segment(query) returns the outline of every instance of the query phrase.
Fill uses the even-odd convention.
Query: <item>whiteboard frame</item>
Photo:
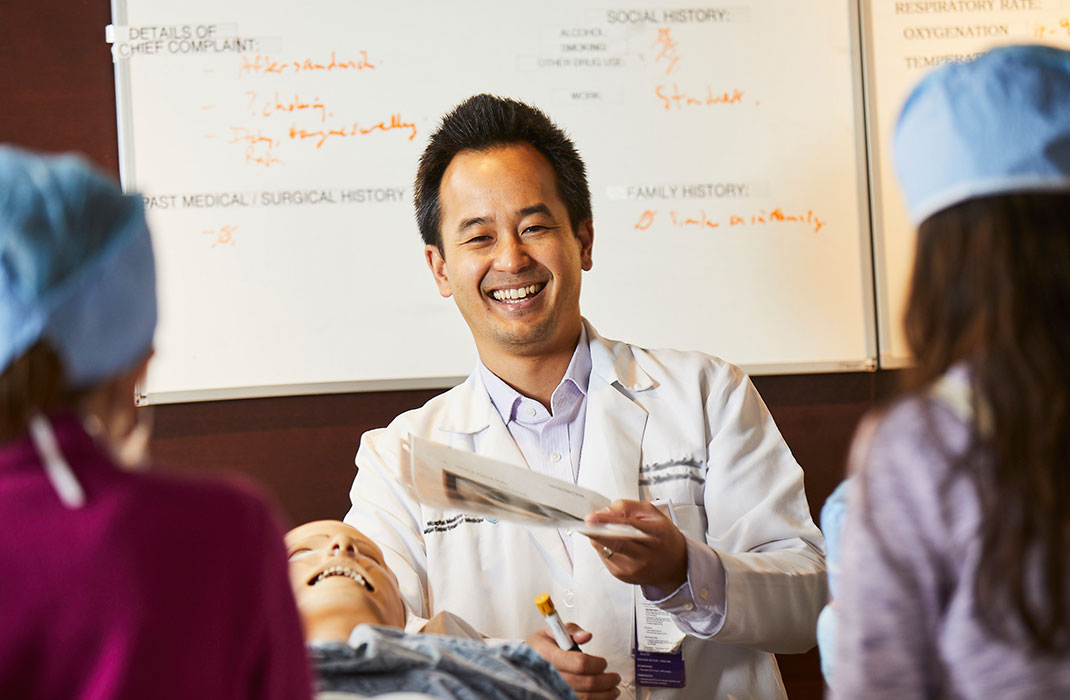
[[[867,0],[842,0],[847,16],[850,52],[855,146],[856,192],[861,280],[859,284],[862,296],[865,357],[830,361],[787,363],[738,364],[747,374],[758,375],[872,372],[888,365],[880,358],[878,301],[881,297],[877,284],[877,257],[881,253],[875,249],[875,226],[872,165],[874,156],[868,107],[867,76],[868,49],[865,38],[868,9],[864,14],[862,6]],[[145,392],[141,383],[134,389],[137,406],[251,398],[406,390],[447,389],[463,381],[464,377],[442,376],[438,377],[407,377],[387,379],[225,387],[179,391]],[[132,123],[132,88],[128,60],[113,58],[115,82],[120,182],[124,192],[129,193],[137,190]],[[111,0],[112,25],[127,26],[127,0]]]
[[[118,141],[118,157],[120,181],[123,192],[128,194],[135,188],[136,178],[132,129],[132,91],[128,61],[116,60],[113,55],[114,76],[116,99],[117,131]],[[126,0],[111,0],[112,26],[125,26],[127,22],[127,13]]]
[[[862,15],[859,5],[865,0],[847,0],[851,33],[850,39],[853,46],[851,72],[854,89],[854,110],[855,122],[860,126],[855,131],[856,166],[859,170],[856,196],[859,203],[859,228],[861,267],[863,274],[862,286],[864,297],[863,306],[866,310],[866,357],[863,364],[866,371],[875,371],[880,368],[878,315],[877,309],[871,181],[872,165],[869,150],[869,115],[867,111],[867,96],[865,72],[866,49]],[[831,371],[857,371],[849,368]]]
[[[224,400],[387,391],[449,389],[465,381],[465,376],[437,377],[314,383],[232,387],[208,390],[181,391],[144,393],[138,388],[134,397],[138,406]],[[815,363],[755,364],[739,366],[751,376],[859,372],[874,372],[879,368],[875,359]]]
[[[877,334],[877,346],[878,368],[883,369],[901,369],[913,367],[914,363],[913,357],[891,354],[892,324],[902,322],[892,318],[885,243],[884,216],[885,203],[882,194],[880,170],[881,159],[879,127],[877,123],[875,49],[870,29],[873,25],[872,0],[858,0],[863,71],[863,93],[865,104],[865,126],[869,166],[868,177],[870,191],[869,202],[871,213],[870,225],[873,250],[873,277],[875,326]]]

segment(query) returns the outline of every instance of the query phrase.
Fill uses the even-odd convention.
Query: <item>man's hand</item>
[[[630,525],[648,534],[647,539],[629,539],[606,536],[589,536],[590,541],[601,557],[608,571],[619,580],[629,583],[656,587],[669,595],[687,580],[687,549],[684,534],[651,503],[628,500],[617,500],[605,508],[589,515],[586,520],[587,524],[606,523],[622,523]]]
[[[603,658],[576,651],[568,651],[560,649],[548,629],[543,629],[529,636],[525,642],[554,666],[581,700],[613,700],[621,694],[617,688],[621,679],[619,673],[606,673],[607,661]],[[592,635],[573,623],[566,623],[566,630],[577,644],[583,644],[590,640]]]

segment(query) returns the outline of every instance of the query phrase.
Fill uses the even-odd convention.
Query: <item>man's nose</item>
[[[507,272],[518,272],[531,265],[532,261],[526,245],[517,235],[508,235],[500,238],[495,262],[498,269]]]

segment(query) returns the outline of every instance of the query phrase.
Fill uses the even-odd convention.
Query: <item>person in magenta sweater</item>
[[[134,385],[149,360],[156,315],[152,248],[139,198],[125,195],[75,156],[45,157],[0,145],[0,531],[0,698],[234,698],[296,700],[310,697],[311,689],[299,620],[289,586],[283,540],[271,508],[248,487],[129,471],[147,435],[134,405]]]

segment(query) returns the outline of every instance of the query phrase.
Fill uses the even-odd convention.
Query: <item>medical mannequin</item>
[[[399,628],[404,628],[405,612],[394,576],[384,564],[380,549],[359,531],[339,521],[326,520],[303,524],[287,533],[286,540],[291,584],[304,626],[306,639],[310,641],[345,641],[356,624],[364,623]]]
[[[384,564],[381,549],[361,532],[339,521],[314,521],[293,529],[286,536],[291,585],[299,608],[321,691],[344,692],[368,696],[400,692],[417,692],[452,700],[486,700],[526,697],[533,699],[575,698],[568,686],[551,666],[529,648],[521,644],[486,645],[477,632],[460,619],[444,611],[427,623],[420,634],[402,632],[407,617],[394,574]]]

